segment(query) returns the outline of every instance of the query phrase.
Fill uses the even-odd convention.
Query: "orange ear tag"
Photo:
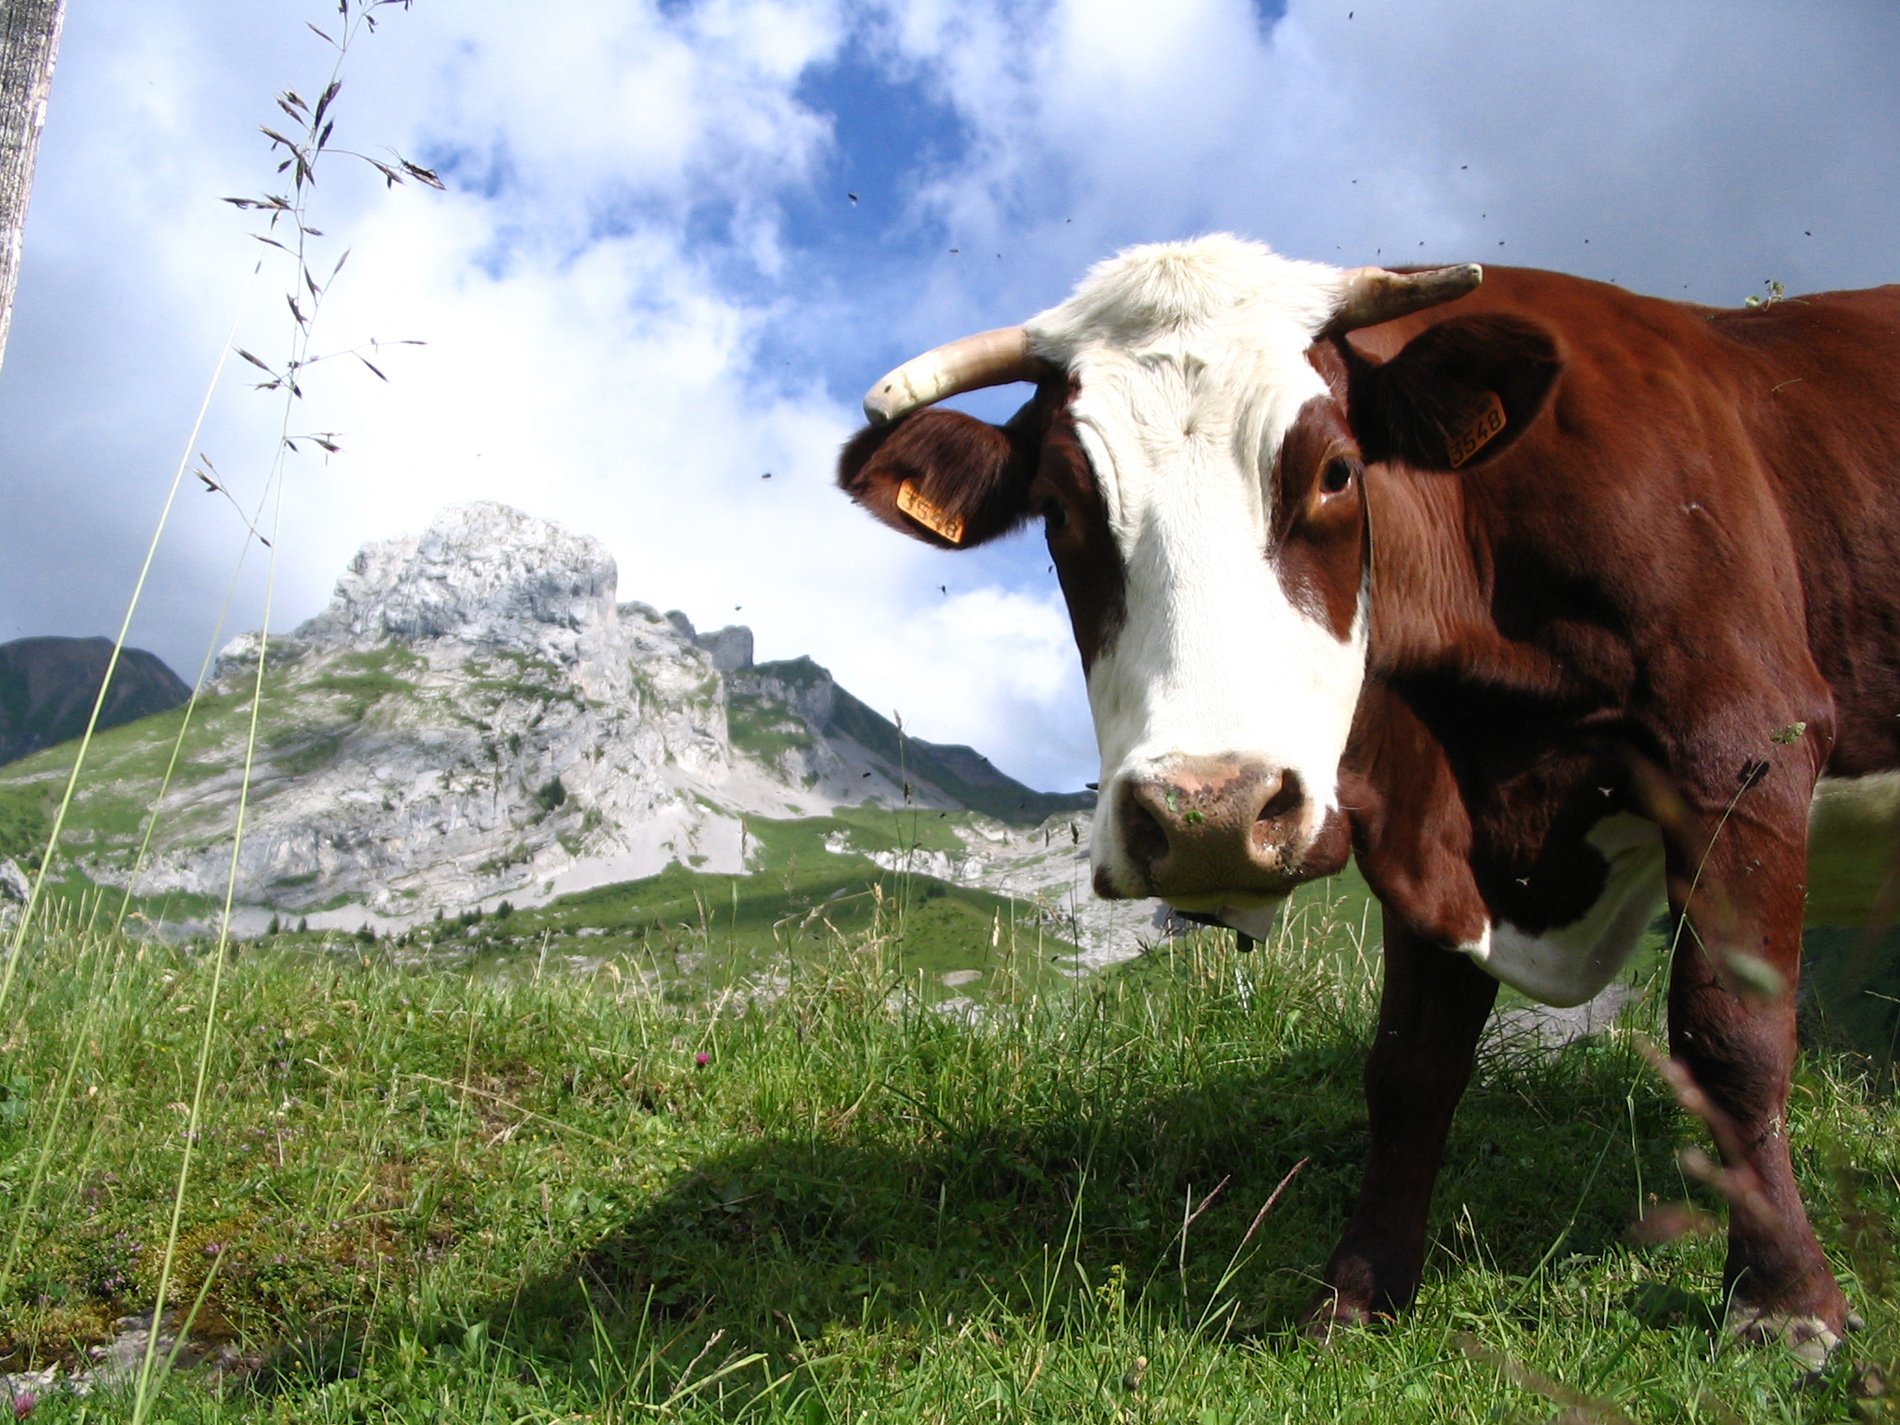
[[[1506,425],[1505,411],[1501,400],[1495,393],[1487,391],[1482,393],[1464,426],[1446,437],[1447,452],[1451,469],[1460,468],[1504,430]]]
[[[899,509],[922,526],[953,544],[961,544],[965,533],[965,521],[962,516],[948,513],[926,498],[916,487],[916,481],[906,480],[899,486],[896,502]]]

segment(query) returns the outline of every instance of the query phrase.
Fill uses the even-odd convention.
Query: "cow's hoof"
[[[1739,1302],[1732,1307],[1727,1325],[1730,1332],[1749,1344],[1783,1344],[1808,1370],[1820,1370],[1842,1341],[1844,1331],[1858,1329],[1865,1322],[1855,1313],[1847,1311],[1838,1330],[1821,1316],[1753,1307]]]
[[[1326,1292],[1315,1299],[1301,1318],[1301,1335],[1319,1344],[1330,1344],[1337,1331],[1362,1328],[1390,1318],[1336,1292]]]

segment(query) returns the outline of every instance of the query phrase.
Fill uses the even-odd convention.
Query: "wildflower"
[[[12,1396],[13,1415],[16,1420],[24,1419],[36,1408],[38,1401],[36,1394],[30,1390],[20,1390]]]
[[[699,1067],[706,1067],[711,1061],[710,1053],[703,1051],[696,1053],[694,1063]]]

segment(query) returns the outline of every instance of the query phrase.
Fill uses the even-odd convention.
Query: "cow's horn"
[[[1387,321],[1467,295],[1482,282],[1483,272],[1479,264],[1463,264],[1410,273],[1397,273],[1378,267],[1360,267],[1346,272],[1341,305],[1329,328],[1336,332],[1349,331]]]
[[[1018,326],[991,330],[958,339],[909,360],[875,383],[864,399],[864,412],[872,425],[884,425],[922,407],[962,392],[1040,378],[1052,369],[1046,361],[1030,354],[1026,329]]]

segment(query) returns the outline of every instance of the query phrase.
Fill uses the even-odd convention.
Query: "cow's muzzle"
[[[1173,757],[1142,770],[1125,773],[1111,786],[1114,851],[1096,868],[1096,891],[1106,897],[1156,896],[1187,909],[1283,896],[1303,881],[1337,869],[1337,864],[1314,869],[1310,804],[1299,774],[1237,756]]]

